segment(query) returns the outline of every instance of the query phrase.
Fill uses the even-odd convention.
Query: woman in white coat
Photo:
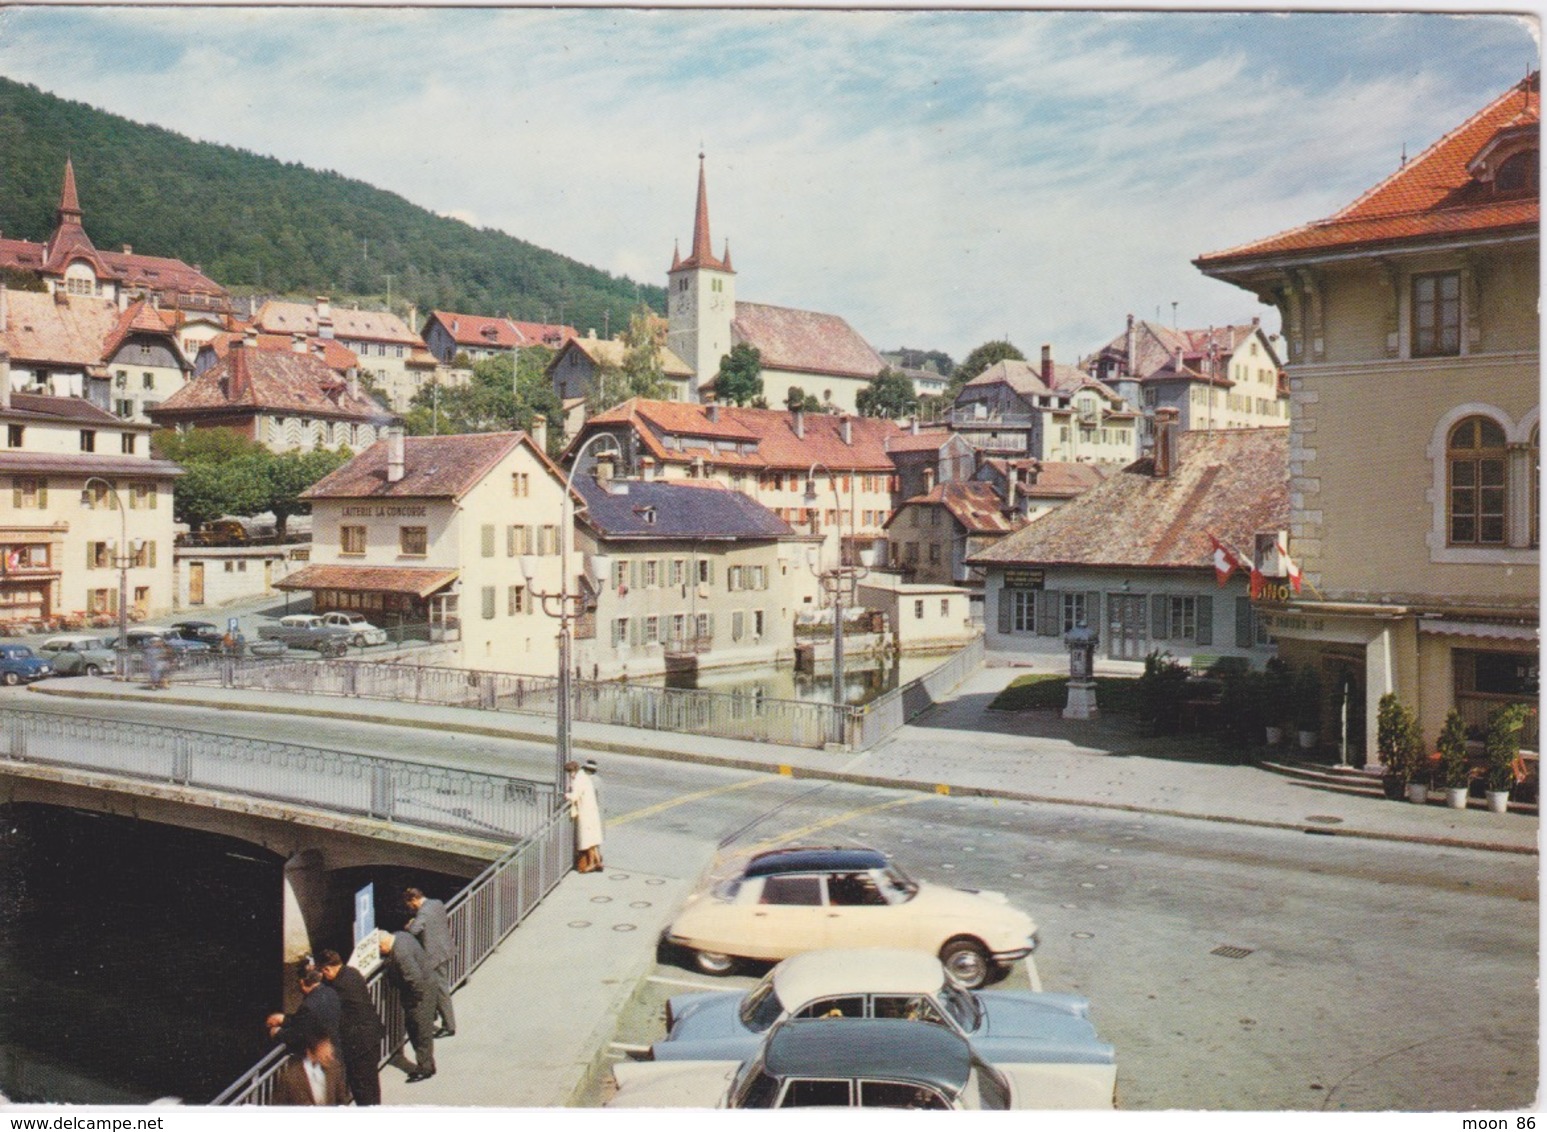
[[[570,778],[570,787],[565,796],[570,805],[570,811],[577,824],[576,835],[577,871],[583,873],[603,870],[600,847],[602,839],[602,825],[596,792],[589,773],[581,768],[580,764],[572,761],[565,765]]]

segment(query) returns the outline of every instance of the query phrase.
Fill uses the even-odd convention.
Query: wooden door
[[[202,605],[205,601],[205,563],[201,561],[196,561],[189,564],[189,604],[194,605]]]

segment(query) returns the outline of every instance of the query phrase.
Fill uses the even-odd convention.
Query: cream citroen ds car
[[[972,989],[982,986],[996,969],[1029,955],[1037,946],[1036,924],[999,893],[947,887],[913,880],[876,849],[802,847],[774,850],[753,856],[741,874],[691,897],[666,934],[669,943],[690,950],[700,971],[718,975],[732,971],[737,958],[771,961],[822,948],[888,947],[922,951],[938,956],[958,982]]]

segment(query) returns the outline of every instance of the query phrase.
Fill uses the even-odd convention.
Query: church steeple
[[[62,191],[57,214],[57,223],[64,224],[67,220],[79,223],[82,218],[82,211],[79,205],[73,168],[73,160],[67,157]]]
[[[700,151],[699,158],[700,164],[692,246],[688,259],[679,262],[674,259],[673,271],[685,268],[702,268],[727,272],[731,270],[728,259],[717,259],[712,252],[705,169],[705,154]]]

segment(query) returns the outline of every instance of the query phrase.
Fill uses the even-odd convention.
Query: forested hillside
[[[65,156],[73,157],[88,235],[103,249],[132,244],[138,252],[181,258],[230,288],[271,293],[325,293],[338,297],[383,295],[389,290],[400,312],[404,304],[559,322],[585,328],[622,327],[639,298],[664,311],[663,288],[640,286],[510,236],[447,219],[362,182],[224,146],[198,142],[0,78],[0,232],[9,237],[44,240],[53,228]]]

